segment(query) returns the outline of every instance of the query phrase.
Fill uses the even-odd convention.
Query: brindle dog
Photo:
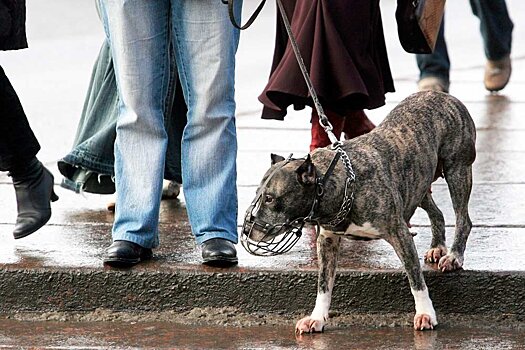
[[[414,242],[407,224],[418,206],[427,212],[431,222],[432,240],[430,248],[425,255],[425,261],[436,264],[444,272],[462,268],[466,242],[472,226],[468,211],[468,206],[472,183],[472,165],[476,157],[475,144],[476,132],[474,123],[465,106],[457,99],[445,93],[427,91],[411,95],[394,108],[379,126],[369,133],[343,143],[342,148],[350,158],[356,178],[353,190],[355,197],[352,209],[336,227],[326,227],[322,218],[332,218],[340,209],[344,196],[347,173],[344,163],[339,160],[325,184],[323,194],[315,214],[321,227],[317,242],[319,273],[317,300],[312,314],[298,321],[296,327],[297,333],[322,331],[327,321],[335,277],[336,263],[341,237],[364,239],[385,239],[394,249],[404,266],[415,302],[414,328],[418,330],[432,329],[437,323],[436,314],[425,283]],[[307,217],[315,197],[315,179],[326,172],[335,152],[328,147],[316,150],[305,158],[285,161],[283,157],[272,155],[272,166],[265,175],[258,191],[262,196],[256,210],[252,210],[252,219],[272,225]],[[450,252],[446,247],[444,217],[432,198],[430,186],[439,176],[444,176],[448,186],[456,217],[455,236]],[[261,226],[244,223],[251,228],[242,232],[252,241],[269,240],[268,232],[262,232]]]

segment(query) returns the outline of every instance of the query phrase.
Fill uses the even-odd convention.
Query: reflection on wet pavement
[[[76,323],[32,322],[0,321],[0,348],[11,348],[28,347],[42,349],[157,349],[165,348],[178,349],[207,349],[298,350],[369,349],[402,350],[410,349],[423,350],[437,349],[466,350],[493,349],[525,349],[525,331],[505,331],[489,329],[455,328],[439,328],[435,331],[417,332],[409,328],[367,328],[355,327],[330,329],[321,334],[310,334],[295,336],[289,327],[207,327],[187,326],[174,323]],[[40,335],[35,339],[34,334]]]

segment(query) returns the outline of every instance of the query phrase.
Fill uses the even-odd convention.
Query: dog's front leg
[[[432,238],[430,249],[425,253],[425,261],[431,263],[438,263],[442,257],[447,254],[445,231],[445,221],[442,213],[433,200],[431,192],[428,192],[425,196],[420,205],[420,207],[426,211],[431,222]]]
[[[419,330],[433,329],[437,324],[437,317],[430,298],[419,261],[417,251],[411,234],[405,223],[401,222],[397,230],[386,239],[394,248],[396,253],[402,262],[408,277],[415,304],[416,314],[414,318],[414,329]]]
[[[454,241],[452,246],[450,252],[439,260],[438,268],[443,272],[456,270],[462,268],[465,248],[472,226],[468,211],[468,206],[472,185],[472,168],[470,165],[466,166],[463,164],[456,164],[447,168],[445,175],[456,216],[456,224]]]
[[[321,228],[320,233],[317,239],[317,248],[319,269],[318,284],[318,290],[314,309],[309,317],[305,317],[297,322],[295,332],[299,334],[305,333],[322,332],[327,321],[328,317],[332,294],[335,278],[337,259],[341,238],[330,231],[327,231]]]

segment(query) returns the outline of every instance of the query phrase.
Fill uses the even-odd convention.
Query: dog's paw
[[[458,270],[462,268],[463,264],[463,257],[457,255],[453,253],[449,253],[441,258],[439,261],[438,265],[438,269],[442,271],[443,272],[448,272]]]
[[[430,316],[431,315],[423,314],[416,314],[414,317],[414,329],[417,330],[432,330],[437,324],[437,320]]]
[[[424,259],[425,257],[425,262],[432,263],[438,263],[442,257],[444,257],[447,253],[447,248],[444,246],[440,245],[440,246],[433,248],[429,249],[426,253]]]
[[[308,316],[303,318],[296,323],[295,332],[297,334],[310,333],[319,332],[323,332],[325,323],[325,321],[323,320],[314,319]]]

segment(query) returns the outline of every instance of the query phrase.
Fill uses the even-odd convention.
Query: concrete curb
[[[221,273],[196,271],[158,272],[35,269],[30,270],[0,268],[0,313],[33,312],[82,312],[104,309],[127,312],[164,311],[186,311],[196,308],[224,308],[233,307],[247,313],[265,313],[294,314],[311,312],[315,300],[317,273],[313,271],[272,272],[268,271],[250,271]],[[431,271],[424,274],[437,312],[471,315],[513,315],[525,321],[525,272],[499,272],[465,271],[447,274]],[[339,272],[334,292],[332,310],[338,314],[367,313],[403,313],[412,312],[414,305],[405,274],[399,271],[347,271]]]

